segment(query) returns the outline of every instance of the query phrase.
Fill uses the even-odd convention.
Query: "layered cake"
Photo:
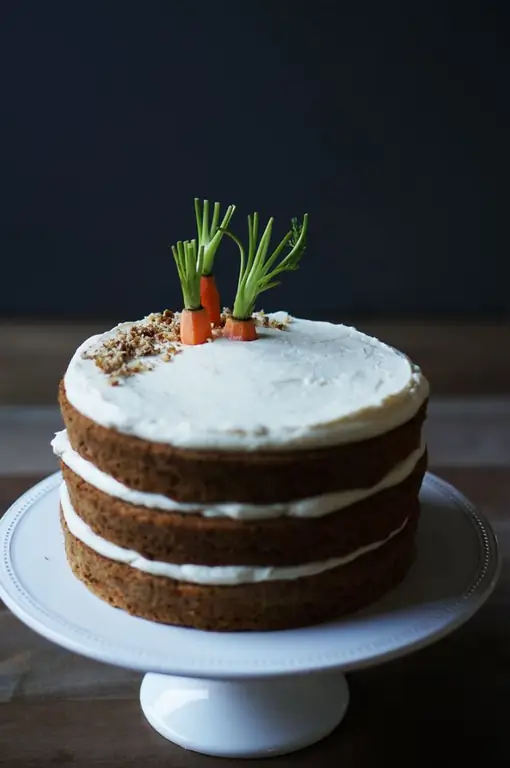
[[[208,343],[183,343],[183,314],[166,311],[115,328],[85,341],[74,354],[61,383],[59,397],[66,429],[57,434],[52,444],[61,461],[63,476],[59,506],[68,562],[75,575],[98,597],[130,613],[154,621],[209,630],[271,630],[301,626],[336,618],[373,602],[401,581],[412,563],[419,508],[418,496],[427,461],[422,434],[429,388],[419,368],[397,350],[350,327],[289,317],[284,313],[238,317],[225,312],[219,322],[208,324]],[[226,326],[249,320],[255,335],[252,341],[234,341]]]

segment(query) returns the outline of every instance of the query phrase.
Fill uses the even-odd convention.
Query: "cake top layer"
[[[147,349],[142,337],[132,375],[112,379],[97,364],[99,352],[110,345],[115,349],[115,338],[143,329],[147,321],[122,324],[104,334],[90,338],[81,345],[70,362],[64,380],[68,400],[75,409],[103,426],[144,439],[190,449],[247,450],[290,450],[327,446],[366,439],[391,430],[413,417],[428,395],[428,384],[421,372],[406,356],[385,344],[350,327],[293,318],[287,324],[285,312],[269,315],[269,322],[276,327],[259,327],[257,341],[241,343],[218,337],[212,343],[196,346],[182,347],[172,341],[172,333],[159,345],[149,337]]]

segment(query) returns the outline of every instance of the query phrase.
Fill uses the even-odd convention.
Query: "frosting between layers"
[[[65,429],[57,433],[51,444],[55,453],[67,466],[87,483],[108,495],[137,506],[183,514],[195,513],[208,517],[227,517],[238,520],[261,520],[281,517],[318,518],[347,507],[355,503],[402,482],[409,476],[424,453],[426,447],[424,441],[409,457],[399,464],[378,483],[370,488],[348,490],[289,502],[264,505],[245,504],[232,502],[203,504],[181,503],[160,494],[141,491],[129,488],[84,459],[71,446]]]
[[[258,327],[259,338],[255,342],[241,343],[219,338],[212,343],[184,348],[168,362],[152,357],[153,370],[128,377],[114,387],[92,359],[84,359],[83,354],[135,323],[125,323],[102,335],[91,337],[78,348],[68,367],[64,379],[67,398],[76,410],[103,426],[144,439],[190,449],[235,450],[293,450],[334,445],[367,439],[389,431],[411,419],[428,396],[428,384],[421,372],[407,357],[391,347],[350,327],[293,318],[286,330]],[[271,318],[283,320],[287,313],[275,313]]]
[[[60,500],[64,518],[71,533],[84,544],[97,553],[114,561],[123,563],[146,573],[195,584],[221,586],[230,586],[271,581],[292,580],[316,575],[328,570],[347,564],[360,557],[383,546],[402,531],[407,524],[408,519],[385,539],[363,547],[345,556],[321,562],[313,562],[298,566],[281,567],[259,566],[209,566],[190,564],[176,564],[147,560],[134,551],[120,547],[100,537],[77,515],[72,506],[66,486],[62,483],[60,491]]]

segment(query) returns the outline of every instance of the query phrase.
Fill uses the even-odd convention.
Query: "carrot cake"
[[[350,327],[289,317],[286,313],[254,313],[249,301],[241,316],[225,312],[205,328],[206,343],[192,342],[189,333],[200,336],[201,328],[183,329],[184,312],[200,310],[185,303],[201,303],[199,294],[184,298],[184,311],[155,313],[137,322],[125,323],[84,342],[72,358],[60,386],[59,398],[66,429],[55,436],[52,445],[62,464],[60,511],[68,561],[75,575],[98,597],[135,615],[159,622],[216,631],[285,629],[333,619],[374,602],[400,582],[411,565],[420,507],[418,496],[427,461],[422,433],[429,387],[421,371],[403,353]],[[185,244],[179,270],[193,268],[198,292],[203,274],[204,244],[189,251]],[[244,325],[249,322],[254,340],[247,341]]]

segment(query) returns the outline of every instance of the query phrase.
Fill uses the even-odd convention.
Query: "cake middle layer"
[[[121,547],[95,534],[75,511],[65,484],[61,486],[60,496],[62,513],[67,527],[71,534],[94,552],[113,561],[126,564],[135,569],[146,573],[188,583],[218,586],[234,586],[242,584],[277,581],[287,581],[315,576],[327,571],[344,566],[355,560],[383,547],[402,532],[408,523],[409,517],[382,539],[373,541],[348,552],[341,556],[301,563],[289,566],[232,564],[213,566],[203,564],[164,562],[143,557],[138,551]]]
[[[95,534],[122,547],[133,549],[145,558],[177,563],[200,563],[206,565],[240,564],[289,565],[340,556],[384,538],[401,525],[405,519],[419,509],[418,493],[426,467],[426,453],[422,453],[405,480],[347,506],[318,517],[294,517],[282,516],[272,519],[244,520],[152,509],[110,496],[84,480],[63,462],[62,470],[74,509]]]

